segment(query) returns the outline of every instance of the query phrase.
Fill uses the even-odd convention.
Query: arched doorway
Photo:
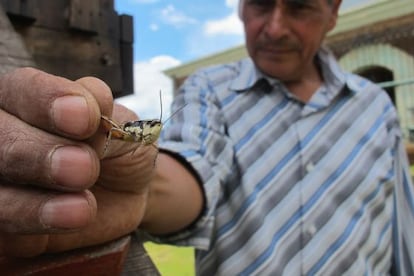
[[[394,81],[394,75],[392,71],[386,68],[379,66],[372,66],[356,72],[357,74],[370,80],[373,82],[377,83],[381,83],[390,82]],[[395,89],[393,86],[389,86],[384,88],[394,104],[395,106],[396,104]]]
[[[373,80],[375,82],[392,81],[399,82],[412,79],[414,75],[414,57],[402,50],[394,46],[386,44],[373,44],[359,47],[350,51],[340,58],[340,64],[346,71],[356,73]],[[392,98],[397,110],[405,137],[409,137],[414,129],[414,93],[414,84],[402,85],[394,87],[394,94],[391,90],[390,97]]]

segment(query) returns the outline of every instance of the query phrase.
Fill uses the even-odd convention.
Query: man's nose
[[[282,8],[278,7],[274,7],[272,12],[268,16],[265,28],[265,31],[268,36],[273,39],[277,39],[281,38],[285,36],[289,33],[289,18],[285,13]]]

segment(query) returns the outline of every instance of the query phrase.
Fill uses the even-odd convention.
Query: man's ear
[[[333,29],[336,25],[337,20],[339,13],[339,9],[342,2],[342,0],[333,0],[332,7],[331,6],[332,12],[331,17],[329,25],[329,31]]]

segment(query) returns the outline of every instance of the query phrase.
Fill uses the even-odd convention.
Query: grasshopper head
[[[125,124],[124,130],[130,134],[130,138],[136,142],[140,142],[145,145],[149,145],[155,143],[158,139],[160,135],[163,126],[160,120],[156,119],[151,120],[141,120]]]
[[[160,135],[163,125],[161,121],[155,119],[150,122],[150,126],[148,130],[149,130],[149,134],[144,136],[144,143],[146,144],[150,144],[155,143],[158,139]]]

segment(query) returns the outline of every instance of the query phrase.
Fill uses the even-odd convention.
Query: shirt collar
[[[246,58],[239,61],[239,72],[236,78],[234,78],[230,85],[230,89],[237,92],[243,92],[248,90],[254,86],[259,80],[263,78],[262,74],[257,68],[254,64],[251,58]]]
[[[347,74],[341,69],[334,56],[329,49],[325,47],[321,47],[317,54],[318,61],[319,61],[324,79],[325,80],[324,85],[332,98],[339,94],[347,83]],[[254,64],[250,58],[247,58],[240,61],[239,72],[238,76],[232,81],[229,88],[234,91],[239,92],[244,92],[249,90],[259,82],[264,79],[268,81],[271,86],[275,86],[277,84],[281,84],[279,80],[270,77],[262,73]],[[354,93],[354,89],[349,89],[350,93]]]

